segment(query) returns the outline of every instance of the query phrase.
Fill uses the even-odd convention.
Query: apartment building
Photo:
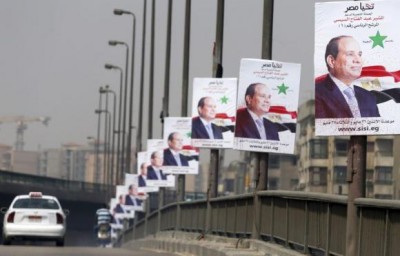
[[[299,111],[298,121],[300,129],[296,145],[297,150],[299,174],[299,182],[298,189],[305,191],[334,194],[341,194],[345,195],[349,192],[346,179],[347,175],[347,150],[350,136],[315,136],[315,130],[314,101],[310,100],[300,106]],[[397,193],[395,193],[395,183],[392,178],[398,175],[400,162],[399,155],[394,154],[395,145],[399,143],[395,136],[367,136],[367,143],[366,184],[366,197],[373,198],[390,199],[399,198]],[[396,161],[397,166],[393,165]],[[398,144],[396,148],[400,149]]]

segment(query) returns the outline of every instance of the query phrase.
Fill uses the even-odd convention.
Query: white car
[[[3,245],[9,245],[13,239],[34,240],[51,240],[55,241],[57,246],[64,246],[64,241],[66,230],[66,214],[68,214],[68,210],[63,211],[59,202],[56,197],[42,194],[41,192],[32,192],[27,195],[20,195],[15,197],[9,208],[2,208],[1,211],[5,214],[3,224]]]

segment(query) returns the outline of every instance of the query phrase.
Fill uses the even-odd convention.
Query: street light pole
[[[116,69],[120,71],[120,94],[119,107],[118,128],[118,140],[117,144],[118,150],[117,156],[118,154],[117,163],[117,173],[121,173],[123,169],[124,156],[125,148],[125,138],[124,140],[125,132],[126,101],[127,89],[127,85],[125,82],[125,89],[123,92],[122,80],[123,82],[123,72],[121,68],[117,66],[109,64],[105,64],[105,68],[110,70],[112,69]],[[124,94],[124,109],[122,118],[121,119],[122,109],[122,97]],[[122,139],[122,153],[121,151],[121,147],[120,143]],[[118,184],[120,180],[117,177],[117,179]],[[121,128],[121,124],[122,126],[122,131]],[[122,137],[121,139],[121,135],[122,133]],[[124,73],[127,73],[127,69],[126,72]]]
[[[109,89],[109,86],[107,85],[104,90],[103,90],[99,93],[112,93],[114,97],[113,98],[113,117],[112,124],[113,122],[112,129],[112,134],[111,151],[112,155],[111,160],[111,168],[109,168],[110,172],[109,182],[110,184],[114,184],[113,179],[114,181],[114,174],[115,172],[113,171],[115,167],[114,165],[115,153],[115,130],[116,110],[116,94],[113,90]],[[117,154],[117,159],[118,157],[118,152]]]
[[[125,90],[124,97],[125,101],[124,102],[124,110],[126,108],[128,79],[128,75],[129,55],[129,47],[127,43],[121,41],[111,40],[110,40],[108,45],[113,46],[122,45],[126,47],[125,68]],[[120,139],[121,129],[120,125],[121,119],[121,111],[122,97],[121,99],[122,93],[122,78],[121,80],[120,95],[119,116],[118,138],[118,150],[120,147]],[[120,157],[118,157],[117,162],[117,175],[116,177],[118,184],[121,182],[119,173],[121,172],[122,174],[121,170],[120,165],[123,166],[120,162]],[[127,110],[125,110],[124,114],[124,119],[126,118],[125,114]],[[123,156],[125,151],[124,150],[122,154]],[[118,155],[120,154],[118,151]]]
[[[100,183],[99,174],[99,155],[100,139],[100,135],[101,117],[100,113],[95,113],[98,114],[98,118],[97,133],[97,141],[96,152],[96,156],[95,173],[96,171],[95,178],[95,182],[96,182]],[[103,87],[100,87],[99,92],[99,104],[98,109],[101,109],[102,105],[102,95],[100,92],[102,88]]]
[[[120,9],[114,9],[113,13],[116,15],[120,15],[127,14],[132,16],[133,20],[132,44],[131,49],[132,54],[131,61],[131,66],[130,95],[129,116],[128,138],[127,143],[128,143],[127,147],[126,160],[127,172],[130,172],[131,162],[131,156],[132,134],[132,127],[133,118],[132,120],[133,110],[133,95],[134,73],[134,62],[135,40],[135,36],[136,18],[135,14],[129,11]],[[140,122],[139,125],[141,125]]]
[[[106,180],[107,170],[106,154],[107,148],[107,137],[108,131],[107,126],[109,112],[107,109],[107,103],[106,104],[106,109],[96,109],[95,112],[97,114],[105,113],[105,127],[104,138],[103,155],[104,155],[103,160],[103,174],[104,172],[103,184],[106,184],[107,178]],[[106,101],[107,102],[107,98]]]
[[[146,9],[147,0],[143,0],[143,19],[142,24],[143,22],[142,29],[142,46],[141,61],[140,88],[139,109],[139,116],[137,129],[136,148],[137,152],[142,149],[142,141],[143,111],[144,86],[144,77],[145,55],[145,49],[146,43],[145,45],[146,31],[146,19],[147,7]]]

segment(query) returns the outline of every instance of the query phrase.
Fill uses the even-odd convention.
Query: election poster
[[[400,1],[344,1],[339,2],[315,3],[315,48],[314,52],[315,104],[315,133],[320,136],[345,135],[387,135],[400,133],[400,70],[400,35],[397,30],[400,19],[398,12],[400,5]]]
[[[191,145],[191,117],[168,117],[164,119],[164,133],[163,165],[162,169],[166,174],[170,173],[175,174],[198,174],[199,164],[199,151]]]
[[[148,164],[147,151],[141,151],[143,152],[138,152],[137,157],[137,165],[138,173],[137,178],[138,192],[140,193],[144,193],[144,194],[152,192],[158,192],[160,188],[156,187],[147,186],[147,170]]]
[[[233,144],[233,135],[235,122],[237,89],[237,78],[194,78],[193,82],[192,115],[192,131],[191,135],[192,139],[192,145],[196,147],[205,148],[232,148]]]
[[[301,64],[280,62],[274,60],[252,59],[242,59],[240,65],[236,119],[234,139],[234,149],[249,151],[293,154],[294,152],[298,106]]]
[[[164,158],[163,160],[164,140],[162,139],[148,139],[147,144],[147,166],[146,185],[152,187],[175,187],[175,176],[171,174],[164,173],[163,168],[163,164]]]

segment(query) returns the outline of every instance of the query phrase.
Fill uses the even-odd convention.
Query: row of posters
[[[192,116],[190,120],[190,130],[185,132],[191,135],[191,146],[202,148],[231,148],[239,150],[293,154],[296,129],[300,76],[300,64],[288,63],[269,60],[251,59],[241,59],[239,81],[235,78],[195,78],[193,82],[193,95]],[[169,128],[165,123],[164,131]]]
[[[118,186],[114,205],[116,210],[120,204],[125,212],[119,212],[128,218],[131,211],[143,211],[147,193],[157,192],[160,187],[175,187],[175,174],[198,174],[199,148],[234,149],[240,150],[289,154],[294,154],[301,67],[300,64],[280,62],[272,60],[241,59],[239,78],[195,78],[193,82],[192,117],[174,117],[166,118],[164,124],[164,138],[148,140],[146,152],[138,152],[138,174],[127,174],[124,186]],[[315,3],[315,49],[314,53],[315,101],[315,132],[317,136],[352,135],[383,135],[400,133],[400,68],[400,35],[393,24],[399,24],[397,12],[400,8],[400,1],[371,1],[365,2],[343,1],[337,2]]]

